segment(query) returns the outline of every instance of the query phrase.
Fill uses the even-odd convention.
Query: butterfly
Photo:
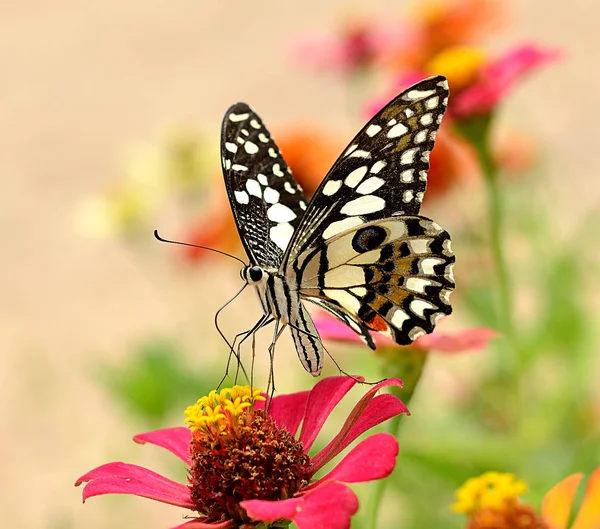
[[[313,321],[303,302],[309,301],[326,310],[358,334],[369,347],[376,349],[371,331],[381,332],[399,344],[408,345],[421,335],[432,332],[439,318],[451,313],[449,297],[455,285],[453,275],[454,258],[449,234],[433,221],[419,214],[425,190],[430,153],[448,101],[448,83],[444,77],[438,76],[421,81],[399,94],[366,124],[336,161],[309,202],[259,116],[244,102],[229,107],[223,119],[221,139],[221,159],[226,189],[239,234],[250,263],[241,270],[241,278],[256,289],[264,314],[252,331],[276,321],[273,345],[285,327],[289,326],[301,364],[313,376],[320,375],[325,350]]]

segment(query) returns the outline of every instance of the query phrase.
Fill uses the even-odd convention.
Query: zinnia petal
[[[317,484],[333,480],[348,483],[369,481],[384,478],[391,474],[395,466],[396,458],[399,452],[398,442],[390,433],[379,433],[366,438],[349,452],[332,471],[308,487],[311,488]]]
[[[230,520],[219,522],[206,522],[202,520],[207,520],[207,518],[198,518],[179,525],[171,528],[172,529],[219,529],[234,528],[234,522]]]
[[[420,337],[414,342],[414,346],[426,350],[435,350],[447,353],[455,353],[469,351],[479,351],[485,348],[491,339],[497,338],[501,336],[498,332],[486,327],[479,327],[470,329],[459,331],[452,334],[436,332],[426,335]]]
[[[295,435],[306,410],[306,404],[311,391],[305,391],[284,395],[279,395],[270,400],[264,401],[257,401],[254,406],[258,409],[269,408],[269,414],[275,421],[280,426],[284,428],[293,435]]]
[[[189,447],[191,440],[191,433],[189,428],[185,427],[174,427],[145,433],[137,435],[133,439],[136,443],[141,444],[149,443],[166,449],[178,457],[184,462],[189,465],[191,461],[189,451]]]
[[[580,472],[569,476],[553,487],[545,496],[542,505],[542,516],[548,523],[552,529],[566,529],[570,516],[574,497],[578,486],[583,476]]]
[[[584,498],[578,514],[571,528],[572,529],[600,529],[600,467],[593,472],[588,481]]]
[[[310,392],[306,407],[306,411],[299,439],[303,446],[305,451],[308,452],[313,444],[325,421],[335,407],[340,401],[361,378],[357,379],[347,376],[340,376],[323,379],[316,384]]]
[[[314,473],[342,451],[361,434],[378,424],[401,413],[409,413],[409,411],[399,398],[393,395],[380,395],[375,397],[376,392],[383,387],[391,385],[401,387],[403,382],[398,379],[388,379],[374,386],[357,404],[352,411],[338,434],[324,449],[312,458]]]
[[[249,500],[240,502],[252,519],[267,522],[273,522],[280,519],[294,520],[299,529],[350,529],[351,517],[358,511],[358,501],[354,493],[347,487],[340,483],[328,482],[296,498],[280,501]]]
[[[74,485],[78,486],[85,482],[90,482],[85,485],[82,493],[84,502],[90,497],[107,494],[131,494],[182,507],[190,509],[194,508],[188,487],[167,478],[140,466],[118,462],[114,462],[103,465],[92,470],[78,479]]]

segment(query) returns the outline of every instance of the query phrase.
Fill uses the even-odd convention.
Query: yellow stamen
[[[454,46],[445,49],[430,59],[426,66],[426,70],[433,75],[443,75],[448,78],[451,89],[458,90],[462,89],[470,84],[477,78],[482,67],[486,61],[486,56],[483,49],[473,46]]]
[[[452,509],[456,512],[470,515],[481,509],[486,508],[500,509],[508,502],[515,499],[527,490],[527,485],[522,481],[518,480],[514,474],[508,473],[488,472],[478,477],[467,480],[463,486],[456,491],[456,497],[458,501],[452,505]]]
[[[206,433],[220,435],[226,434],[227,428],[235,428],[243,418],[245,411],[252,406],[254,402],[267,400],[261,394],[261,390],[250,386],[236,386],[232,388],[225,388],[219,392],[212,390],[208,396],[201,397],[196,403],[185,410],[186,417],[185,422],[193,432],[202,431]]]

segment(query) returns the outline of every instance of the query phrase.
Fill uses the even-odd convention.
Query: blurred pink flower
[[[469,351],[477,352],[485,348],[491,339],[501,336],[497,331],[484,327],[478,327],[452,333],[443,333],[436,331],[431,334],[419,337],[409,346],[400,346],[386,336],[380,333],[373,333],[374,341],[378,347],[391,347],[416,349],[425,351],[434,350],[450,354]],[[324,312],[319,312],[314,321],[320,335],[323,339],[359,344],[364,344],[359,336],[347,326],[335,318]]]
[[[83,490],[83,499],[106,494],[131,494],[182,507],[198,513],[198,517],[176,527],[190,529],[221,529],[239,527],[250,529],[264,523],[292,520],[301,529],[324,527],[331,529],[349,529],[351,518],[358,509],[358,499],[345,484],[382,479],[393,471],[399,446],[392,435],[384,433],[375,434],[363,440],[324,476],[315,480],[314,475],[340,453],[356,438],[377,425],[408,410],[398,398],[390,394],[375,395],[382,387],[403,385],[399,379],[388,379],[369,389],[354,407],[340,431],[320,452],[309,458],[308,453],[328,417],[340,401],[358,381],[348,376],[324,378],[312,390],[276,397],[269,401],[268,397],[240,397],[241,391],[253,391],[247,386],[213,392],[188,409],[188,424],[196,421],[191,429],[178,427],[137,435],[134,440],[140,444],[149,443],[169,450],[188,466],[188,485],[180,484],[140,466],[118,462],[105,464],[87,473],[77,480],[76,485],[87,482]],[[301,424],[299,437],[294,439]]]
[[[548,49],[531,44],[516,47],[497,58],[484,65],[480,71],[478,79],[472,85],[467,87],[455,96],[448,109],[457,117],[464,117],[489,113],[497,106],[513,87],[519,81],[526,75],[542,66],[560,59],[562,53],[556,49]]]
[[[342,26],[337,34],[321,35],[307,35],[297,40],[292,49],[292,54],[300,64],[310,66],[324,70],[351,73],[380,61],[384,56],[388,56],[392,50],[401,49],[409,43],[409,27],[404,31],[397,27],[392,27],[370,21],[360,20],[354,20]]]

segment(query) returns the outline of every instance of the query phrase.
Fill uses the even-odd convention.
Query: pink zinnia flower
[[[190,529],[252,528],[260,524],[294,521],[300,529],[323,527],[330,529],[349,529],[351,517],[358,509],[357,497],[345,484],[385,478],[393,471],[399,446],[392,435],[384,433],[374,434],[360,442],[335,467],[322,477],[316,478],[315,474],[340,453],[360,435],[389,418],[409,411],[398,398],[390,394],[375,395],[384,386],[402,386],[400,379],[390,379],[371,387],[355,406],[340,431],[323,450],[310,457],[308,453],[327,418],[338,403],[358,381],[352,378],[339,376],[322,379],[311,391],[278,396],[270,400],[248,386],[229,388],[202,398],[186,411],[188,427],[171,428],[138,435],[133,439],[140,444],[148,443],[163,447],[181,459],[188,467],[188,485],[180,484],[137,465],[115,462],[102,465],[77,479],[76,486],[88,481],[83,490],[83,499],[105,494],[132,494],[185,508],[197,513],[197,518],[176,527]]]
[[[446,353],[455,353],[469,351],[479,351],[486,347],[490,340],[499,336],[498,332],[485,327],[478,327],[452,333],[443,333],[436,330],[432,334],[420,336],[409,346],[400,346],[391,339],[380,333],[372,334],[377,347],[387,347],[408,348],[425,351],[434,350]],[[355,332],[338,320],[324,312],[320,312],[314,319],[315,324],[322,338],[351,343],[362,344],[362,340]]]

